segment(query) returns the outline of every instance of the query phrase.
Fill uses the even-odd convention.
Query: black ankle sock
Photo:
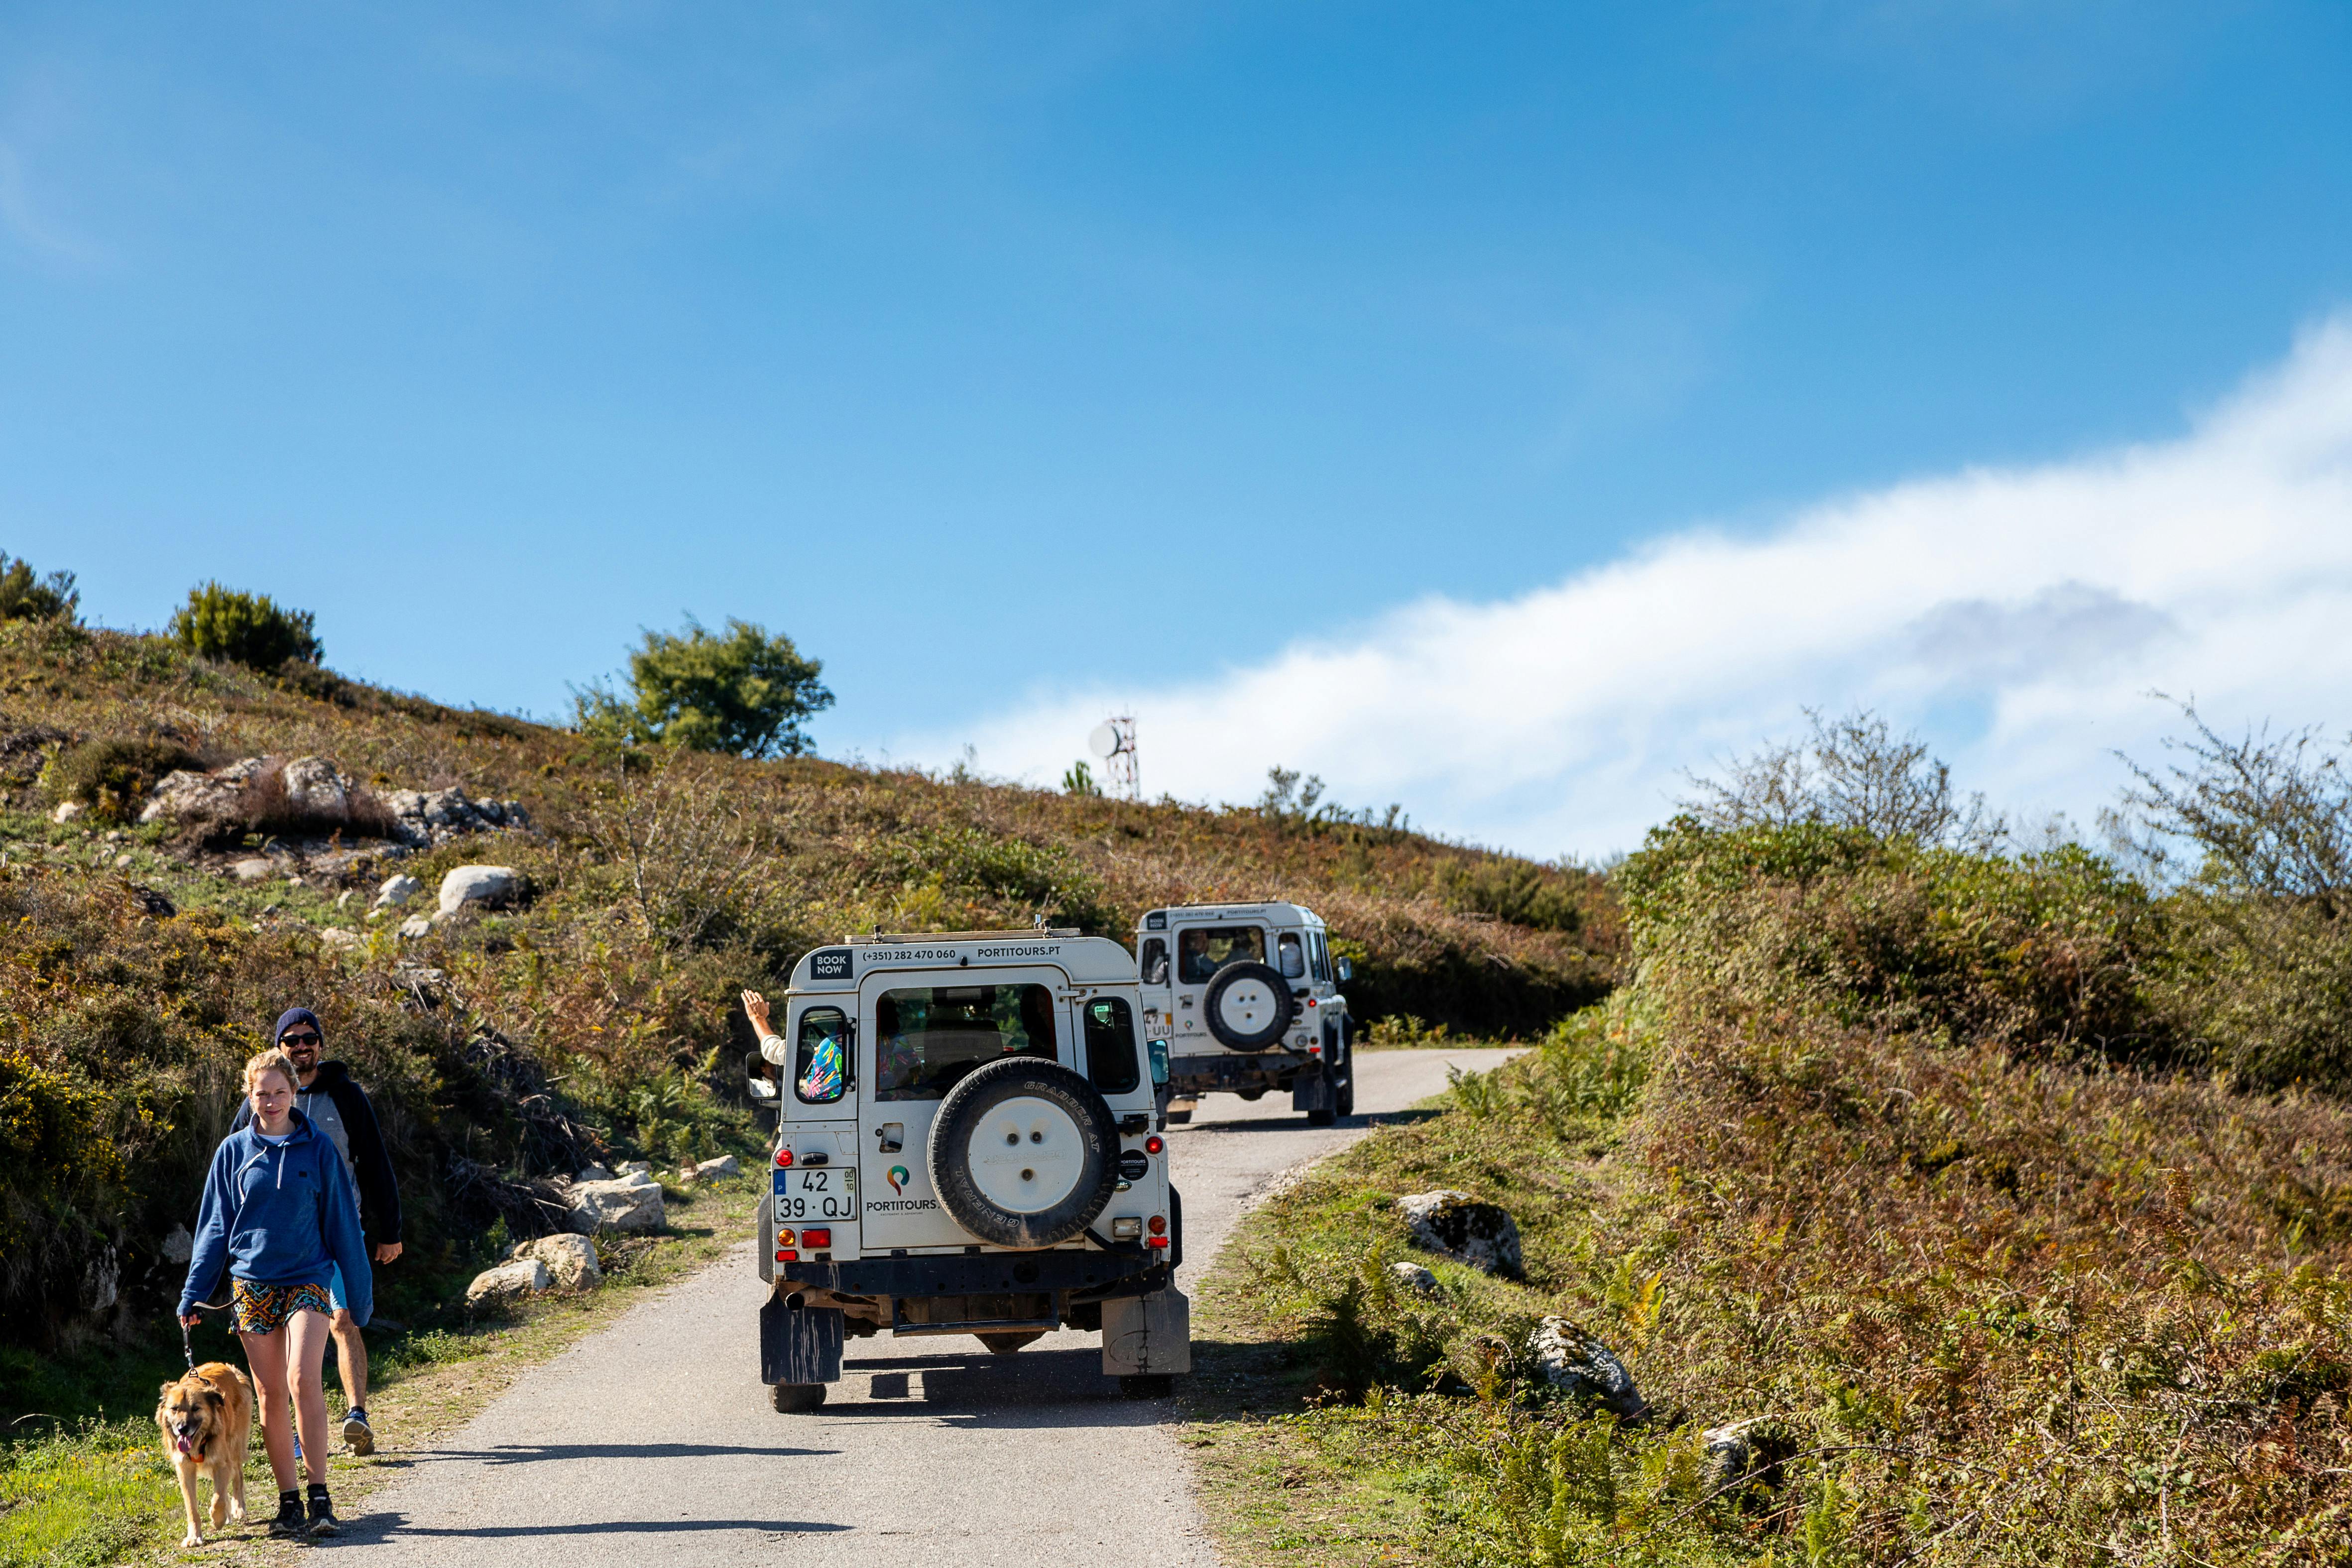
[[[281,1510],[290,1505],[299,1507],[301,1500],[301,1494],[298,1489],[287,1489],[279,1490],[278,1497]]]
[[[329,1489],[326,1483],[319,1481],[314,1481],[308,1484],[308,1493],[312,1499],[328,1496]]]

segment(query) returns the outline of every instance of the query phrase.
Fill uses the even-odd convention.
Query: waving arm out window
[[[1142,1079],[1131,1013],[1125,999],[1106,996],[1084,1003],[1081,1011],[1088,1078],[1097,1089],[1108,1096],[1134,1091]]]
[[[805,1104],[826,1104],[839,1100],[847,1089],[849,1056],[847,1018],[838,1007],[809,1007],[801,1016],[795,1052],[794,1092],[797,1099]]]

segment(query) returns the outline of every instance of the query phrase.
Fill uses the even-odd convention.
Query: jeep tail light
[[[1137,1216],[1115,1217],[1111,1224],[1111,1234],[1114,1239],[1132,1240],[1139,1237],[1142,1231],[1142,1220]]]
[[[830,1227],[814,1227],[803,1229],[801,1234],[801,1245],[811,1249],[828,1248],[832,1246]]]
[[[1148,1228],[1154,1237],[1163,1235],[1167,1229],[1166,1216],[1155,1215],[1150,1218]]]
[[[1144,1149],[1147,1153],[1156,1155],[1161,1153],[1165,1147],[1164,1140],[1156,1134],[1145,1139]]]
[[[795,1262],[799,1260],[799,1253],[795,1248],[781,1247],[775,1251],[775,1261],[780,1262]]]
[[[1147,1247],[1163,1249],[1170,1247],[1170,1240],[1166,1236],[1155,1235],[1145,1238],[1145,1244]]]
[[[1316,1058],[1321,1058],[1323,1048],[1321,1043],[1309,1043],[1307,1048],[1309,1055]]]
[[[796,1245],[795,1230],[791,1227],[780,1227],[776,1233],[775,1242],[778,1247],[792,1247]]]
[[[774,1164],[780,1168],[790,1168],[793,1163],[793,1152],[789,1149],[780,1148],[774,1157]]]

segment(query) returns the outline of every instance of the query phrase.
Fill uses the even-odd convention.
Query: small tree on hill
[[[1808,708],[1811,735],[1802,742],[1767,746],[1748,757],[1729,759],[1719,779],[1685,774],[1696,792],[1676,804],[1707,827],[1721,829],[1816,824],[1862,829],[1882,838],[1981,849],[2003,838],[2005,820],[1987,810],[1981,795],[1957,796],[1948,769],[1916,734],[1895,735],[1884,718],[1861,709],[1833,720]]]
[[[0,553],[0,620],[25,620],[72,619],[79,602],[75,574],[57,570],[38,578],[27,562]]]
[[[768,634],[761,626],[730,618],[723,635],[712,633],[689,617],[685,634],[645,632],[643,647],[630,656],[626,697],[599,683],[575,694],[577,727],[583,732],[632,742],[757,758],[803,754],[812,748],[800,722],[834,704],[834,695],[819,682],[822,662],[801,656],[788,636]]]
[[[1080,796],[1100,796],[1103,793],[1099,784],[1095,779],[1088,763],[1082,759],[1074,763],[1063,776],[1062,786],[1066,794]]]
[[[243,664],[256,668],[273,669],[289,661],[318,664],[323,654],[311,612],[280,607],[269,596],[230,590],[214,580],[190,591],[187,603],[173,616],[166,632],[185,649],[201,657]]]

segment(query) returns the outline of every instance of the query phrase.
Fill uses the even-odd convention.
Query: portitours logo
[[[903,1193],[903,1184],[910,1179],[910,1173],[908,1168],[902,1165],[894,1165],[886,1172],[886,1178],[894,1194]]]

